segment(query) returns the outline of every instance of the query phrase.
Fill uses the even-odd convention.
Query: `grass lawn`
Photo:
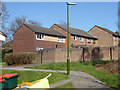
[[[0,65],[6,65],[6,63],[4,62],[0,62]]]
[[[0,70],[1,73],[2,71],[2,75],[5,74],[16,73],[20,75],[18,79],[18,83],[21,84],[23,80],[25,82],[30,82],[38,80],[43,78],[47,76],[50,72],[46,72],[36,71],[22,71],[8,70]],[[50,84],[53,83],[59,82],[63,80],[68,79],[68,76],[66,74],[60,73],[52,73],[52,74],[48,79]]]
[[[116,88],[118,88],[119,83],[118,78],[120,78],[120,75],[111,74],[103,71],[98,71],[95,69],[95,65],[98,64],[105,64],[111,62],[109,61],[103,61],[99,62],[81,62],[83,63],[75,62],[71,62],[70,67],[71,70],[74,71],[80,71],[85,72],[91,75],[105,83],[111,87]],[[38,69],[47,69],[52,70],[50,69],[57,70],[67,70],[67,66],[66,63],[61,63],[63,62],[59,63],[52,63],[41,65],[31,67],[27,67],[25,68]]]

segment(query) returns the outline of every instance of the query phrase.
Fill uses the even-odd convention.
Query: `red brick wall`
[[[13,51],[14,53],[23,52],[35,51],[36,49],[36,47],[40,47],[45,49],[50,48],[56,48],[56,45],[57,43],[58,45],[57,49],[58,48],[65,48],[65,46],[66,48],[65,43],[55,42],[40,40],[36,40],[36,34],[31,30],[25,26],[23,26],[25,25],[21,26],[18,30],[13,36]]]
[[[35,36],[34,32],[32,31],[24,25],[22,25],[13,36],[13,53],[22,52],[31,51],[35,50],[35,42],[34,42],[36,37]]]
[[[111,61],[110,56],[110,47],[97,47],[100,49],[95,48],[97,49],[93,48],[88,48],[84,49],[84,61],[83,58],[83,48],[70,48],[70,60],[71,62],[75,62],[90,61],[95,61],[99,60],[98,61],[100,60]],[[46,49],[42,51],[42,62],[66,62],[67,60],[67,49],[65,48],[59,48],[55,49]],[[118,54],[120,50],[120,48],[116,47],[114,47],[114,52],[112,48],[112,53],[113,55],[112,60],[113,60],[117,61],[118,59]],[[41,56],[40,57],[39,55],[38,60],[41,61]],[[41,52],[38,54],[41,55]]]

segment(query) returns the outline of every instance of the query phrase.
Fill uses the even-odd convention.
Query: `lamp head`
[[[68,4],[66,5],[76,5],[76,3],[65,2]]]

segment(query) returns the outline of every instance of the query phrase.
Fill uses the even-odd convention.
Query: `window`
[[[74,41],[77,41],[77,36],[74,36]]]
[[[95,40],[93,40],[93,44],[95,44]]]
[[[56,28],[53,29],[56,30]]]
[[[91,43],[91,41],[92,40],[88,39],[88,43]]]
[[[37,47],[36,49],[37,51],[42,50],[44,49],[40,47]]]
[[[58,38],[58,42],[64,42],[64,39],[59,37]]]
[[[80,41],[83,42],[83,37],[80,37]]]
[[[117,40],[117,37],[114,37],[115,41]]]
[[[56,48],[58,48],[58,44],[56,44]]]
[[[43,34],[39,34],[38,32],[37,37],[36,39],[39,40],[44,40],[44,35]]]

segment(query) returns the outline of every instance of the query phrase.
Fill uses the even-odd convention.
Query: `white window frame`
[[[80,37],[80,41],[83,42],[83,37]]]
[[[88,39],[88,43],[91,43],[91,39]]]
[[[64,39],[60,37],[58,37],[58,42],[62,42],[63,44],[64,40]]]
[[[36,51],[42,50],[44,49],[40,47],[36,47]]]
[[[36,39],[39,40],[44,40],[44,35],[42,34],[37,33],[36,35]],[[40,38],[38,38],[38,35],[40,35]]]
[[[73,36],[75,42],[76,40],[77,42],[77,36]]]

